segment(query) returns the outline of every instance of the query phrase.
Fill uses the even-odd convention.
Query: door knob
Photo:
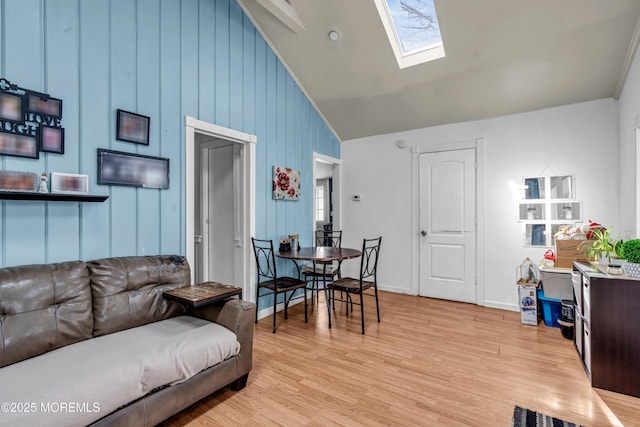
[[[427,231],[425,230],[421,230],[420,234],[422,235],[420,236],[427,236]]]

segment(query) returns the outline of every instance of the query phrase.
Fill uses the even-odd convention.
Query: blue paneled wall
[[[312,231],[312,151],[340,158],[340,144],[234,0],[0,0],[0,75],[21,86],[63,99],[64,105],[62,124],[65,129],[65,154],[42,153],[39,160],[0,156],[0,168],[19,171],[80,173],[90,175],[90,193],[110,196],[105,203],[80,203],[3,201],[0,205],[1,266],[115,256],[166,253],[185,254],[185,224],[184,115],[189,115],[205,121],[257,135],[257,237],[276,238],[281,235],[300,232],[303,244],[309,244]],[[97,147],[171,158],[171,189],[160,190],[97,186]],[[150,146],[115,141],[115,124],[117,108],[151,116]],[[301,200],[295,203],[271,200],[271,177],[273,164],[301,169]]]

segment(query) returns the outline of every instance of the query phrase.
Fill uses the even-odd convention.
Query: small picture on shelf
[[[53,172],[51,174],[51,193],[78,194],[89,194],[89,175],[61,173]]]
[[[5,192],[19,192],[32,193],[37,191],[38,183],[38,177],[36,173],[18,171],[0,170],[0,191]]]

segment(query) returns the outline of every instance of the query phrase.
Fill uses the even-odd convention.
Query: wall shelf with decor
[[[35,201],[50,201],[73,202],[104,202],[109,196],[103,195],[75,194],[53,193],[36,193],[14,192],[0,191],[0,200],[12,200]]]

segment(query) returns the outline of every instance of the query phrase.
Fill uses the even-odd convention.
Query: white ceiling
[[[603,98],[618,96],[637,42],[640,0],[435,0],[446,55],[443,59],[400,70],[397,64],[373,0],[287,0],[297,14],[304,28],[293,31],[259,3],[281,3],[285,0],[239,0],[240,4],[341,140],[345,140],[450,123],[479,119]],[[339,42],[329,41],[328,31],[337,29],[343,35]]]

